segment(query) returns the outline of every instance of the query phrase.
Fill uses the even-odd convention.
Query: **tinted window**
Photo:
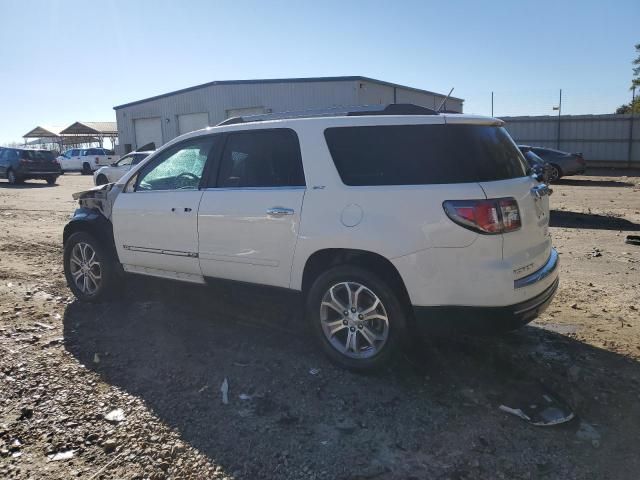
[[[79,156],[80,154],[80,150],[78,149],[72,149],[70,154],[72,156]]]
[[[133,165],[137,165],[137,164],[148,156],[148,154],[134,154],[132,163]]]
[[[187,141],[177,145],[162,153],[149,164],[144,166],[139,176],[137,190],[193,190],[199,187],[205,164],[212,149],[215,139],[209,136]]]
[[[301,186],[305,185],[299,145],[297,135],[290,129],[274,129],[272,130],[260,130],[230,134],[227,138],[221,160],[218,181],[218,187],[264,187]]]
[[[44,160],[51,161],[55,158],[53,152],[50,151],[32,150],[24,150],[22,157],[31,160]]]
[[[526,176],[526,167],[522,155],[504,128],[489,126],[467,125],[403,125],[397,126],[345,127],[326,129],[325,135],[333,160],[344,183],[348,185],[397,185],[459,183],[499,180]]]

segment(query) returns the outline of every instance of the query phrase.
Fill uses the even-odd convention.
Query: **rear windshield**
[[[30,160],[45,160],[50,161],[54,159],[54,155],[52,151],[30,150],[25,150],[23,153],[23,158]]]
[[[370,185],[408,185],[479,182],[509,179],[525,176],[527,170],[521,153],[505,129],[501,127],[470,125],[397,125],[391,126],[339,127],[325,129],[325,137],[334,162],[343,182],[347,185],[359,186]]]

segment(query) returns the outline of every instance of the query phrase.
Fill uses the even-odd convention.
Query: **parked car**
[[[84,174],[89,174],[101,167],[111,165],[119,159],[119,156],[115,155],[113,151],[103,148],[89,148],[87,149],[68,149],[59,156],[58,159],[63,171],[80,171]]]
[[[0,178],[6,178],[10,184],[15,185],[23,182],[29,179],[39,179],[46,180],[47,184],[54,185],[61,172],[60,166],[57,161],[53,152],[42,149],[20,148],[6,148],[0,147]]]
[[[113,294],[121,271],[200,284],[216,279],[288,289],[304,298],[302,311],[325,353],[336,363],[355,370],[379,369],[420,330],[429,333],[510,330],[528,323],[548,306],[558,287],[558,257],[549,235],[549,189],[529,175],[521,154],[500,120],[480,116],[440,114],[414,105],[380,105],[315,116],[271,114],[229,119],[216,127],[181,135],[156,151],[114,183],[73,194],[81,206],[64,229],[64,270],[69,287],[80,301],[99,302]]]
[[[557,180],[564,176],[578,175],[586,172],[586,162],[582,153],[570,153],[544,147],[524,146],[520,146],[528,148],[550,165],[549,180],[552,182]]]
[[[109,166],[101,167],[93,173],[95,185],[101,185],[114,182],[118,180],[134,166],[147,157],[153,151],[143,151],[141,152],[132,152],[122,157],[116,162]]]
[[[518,146],[531,170],[537,177],[541,181],[546,183],[550,183],[550,179],[552,171],[552,167],[532,151],[531,147],[523,146]]]

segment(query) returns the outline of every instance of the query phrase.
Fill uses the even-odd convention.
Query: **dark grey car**
[[[543,147],[527,146],[523,145],[519,148],[527,148],[544,160],[550,167],[549,180],[554,181],[564,176],[576,175],[584,173],[586,169],[586,162],[583,157],[582,153],[573,153],[565,152],[554,149]]]
[[[5,178],[13,185],[21,183],[26,180],[31,179],[39,179],[46,180],[48,184],[53,185],[61,173],[61,168],[57,161],[54,153],[48,150],[38,149],[16,148],[6,148],[2,147],[0,150],[0,178]]]

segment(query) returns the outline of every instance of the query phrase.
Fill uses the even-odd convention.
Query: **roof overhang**
[[[75,135],[98,136],[117,136],[118,134],[116,122],[76,122],[59,132],[62,135]]]

